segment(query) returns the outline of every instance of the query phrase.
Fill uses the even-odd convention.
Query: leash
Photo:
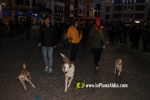
[[[70,60],[71,48],[71,43],[70,41],[70,45],[69,54],[69,58]]]
[[[30,60],[28,65],[29,67],[31,63],[36,56],[38,52],[40,49],[41,48],[37,48],[36,52],[34,54]]]
[[[118,57],[115,51],[110,44],[110,42],[108,45],[114,55],[115,59]]]

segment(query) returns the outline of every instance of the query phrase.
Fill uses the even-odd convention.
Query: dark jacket
[[[53,25],[51,24],[48,26],[47,26],[43,24],[40,29],[39,36],[39,43],[41,43],[41,46],[51,47],[56,45],[56,31]]]
[[[105,27],[103,27],[99,30],[94,26],[90,29],[89,36],[91,44],[91,47],[94,48],[101,48],[105,45],[105,41],[109,40],[108,39],[108,35],[106,30]],[[103,38],[101,35],[100,37],[100,31],[102,35],[103,33]]]

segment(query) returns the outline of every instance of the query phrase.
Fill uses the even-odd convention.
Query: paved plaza
[[[38,40],[37,32],[33,34],[33,37],[27,40],[24,36],[14,37],[16,38],[8,39],[4,40],[2,46],[2,53],[0,59],[0,100],[149,100],[150,98],[150,55],[143,55],[137,50],[132,49],[127,46],[120,47],[113,45],[107,47],[104,51],[102,55],[100,66],[98,71],[95,71],[93,58],[92,51],[88,48],[84,49],[80,48],[77,58],[76,63],[76,69],[75,76],[72,82],[71,86],[65,94],[64,89],[64,75],[61,69],[62,59],[59,53],[61,52],[67,55],[69,54],[69,48],[61,45],[56,49],[54,51],[53,58],[54,56],[53,65],[53,73],[49,74],[44,72],[44,63],[41,51],[37,48]],[[27,81],[26,85],[28,90],[25,91],[22,85],[17,78],[22,69],[22,64],[25,62],[32,77],[32,81],[36,88],[32,88],[32,87]],[[82,88],[77,89],[76,86],[78,82],[84,82],[87,84],[108,84],[112,83],[121,84],[126,84],[129,86],[125,88],[112,88],[108,87]],[[115,58],[119,58],[123,59],[123,71],[120,77],[114,75]],[[29,66],[29,63],[34,55],[36,55],[32,61]]]

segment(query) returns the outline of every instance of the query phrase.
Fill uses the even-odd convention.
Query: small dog
[[[69,88],[72,81],[74,77],[75,69],[75,63],[69,60],[70,59],[63,54],[61,53],[59,54],[62,56],[64,64],[62,66],[62,71],[64,72],[65,76],[65,88],[64,92],[67,92],[67,88]]]
[[[25,85],[26,80],[27,81],[31,84],[34,89],[35,87],[31,81],[31,77],[29,72],[26,68],[26,66],[24,62],[23,64],[23,69],[19,76],[18,77],[19,80],[22,84],[25,90],[27,90],[26,86]]]
[[[116,59],[116,61],[114,73],[116,74],[117,70],[118,71],[118,75],[119,77],[122,71],[123,60],[121,59]]]

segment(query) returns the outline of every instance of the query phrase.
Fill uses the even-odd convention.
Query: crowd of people
[[[3,30],[3,36],[6,37],[13,37],[18,36],[24,34],[25,34],[27,39],[29,39],[30,31],[31,31],[31,27],[32,25],[31,20],[28,19],[24,20],[26,19],[22,20],[19,20],[21,21],[15,20],[16,21],[9,19],[9,22],[4,24],[2,19],[0,22],[1,23],[1,27]]]
[[[141,53],[146,54],[150,54],[150,23],[146,22],[143,24],[139,24],[133,23],[127,26],[122,22],[121,21],[115,22],[112,21],[108,24],[106,24],[102,23],[102,18],[98,17],[90,23],[88,22],[81,23],[77,19],[72,21],[72,22],[69,26],[65,27],[65,23],[59,23],[52,25],[50,16],[45,16],[43,19],[43,24],[40,25],[39,37],[39,41],[38,46],[42,48],[42,52],[45,64],[45,71],[52,73],[52,64],[53,60],[52,56],[54,47],[55,48],[60,46],[59,45],[62,39],[63,39],[64,47],[69,46],[69,56],[70,60],[75,62],[79,47],[81,46],[82,50],[83,49],[87,48],[88,43],[89,44],[93,52],[94,58],[94,62],[96,70],[98,70],[99,63],[103,49],[104,49],[106,44],[114,44],[114,43],[120,46],[125,45],[127,45],[127,41],[131,43],[130,47],[135,49],[139,49],[139,43],[141,39],[143,44],[142,47],[143,47]],[[1,45],[3,37],[7,34],[10,36],[20,35],[25,33],[26,34],[26,38],[29,39],[31,27],[31,20],[21,21],[23,22],[17,22],[19,21],[14,22],[11,20],[9,21],[8,26],[4,24],[1,19],[0,24],[0,45]]]
[[[112,43],[115,42],[119,45],[121,46],[122,45],[127,45],[127,42],[130,42],[131,46],[130,44],[130,47],[135,49],[139,49],[140,41],[141,39],[142,41],[142,49],[141,53],[148,54],[150,54],[150,23],[148,23],[148,21],[142,24],[138,24],[134,23],[130,25],[126,26],[125,24],[120,21],[118,23],[114,24],[113,22],[111,23],[107,26],[107,30],[109,34],[110,40]]]

